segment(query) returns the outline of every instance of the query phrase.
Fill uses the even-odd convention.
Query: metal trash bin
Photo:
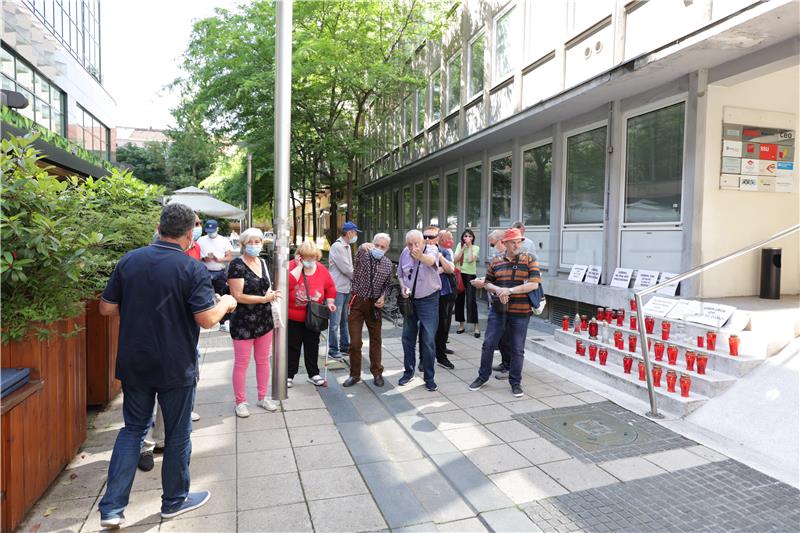
[[[760,295],[761,299],[780,299],[780,286],[781,266],[782,248],[762,248],[761,253]]]

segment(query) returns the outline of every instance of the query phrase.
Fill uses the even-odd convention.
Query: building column
[[[561,234],[563,219],[563,206],[565,186],[565,150],[562,123],[559,122],[553,125],[552,132],[553,145],[552,156],[552,173],[550,209],[550,245],[548,273],[552,276],[557,277],[561,254]]]
[[[608,283],[615,269],[619,266],[620,232],[622,221],[620,214],[624,201],[624,194],[622,190],[622,184],[624,180],[625,164],[622,158],[625,129],[625,124],[622,118],[621,105],[619,99],[609,103],[607,138],[605,208],[603,238],[603,279]]]

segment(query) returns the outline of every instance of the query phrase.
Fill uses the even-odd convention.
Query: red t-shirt
[[[307,276],[308,288],[310,299],[319,303],[324,303],[326,299],[334,299],[336,296],[336,289],[332,278],[327,268],[317,261],[316,270],[313,275]],[[294,321],[301,322],[305,322],[306,312],[306,305],[297,305],[296,295],[298,290],[305,295],[305,287],[302,273],[298,281],[291,273],[297,265],[293,259],[289,265],[288,288],[288,319]]]
[[[186,255],[190,256],[199,261],[200,259],[200,247],[196,242],[192,242],[192,244],[189,249],[185,250]]]

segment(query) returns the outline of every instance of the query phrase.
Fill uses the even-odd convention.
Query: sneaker
[[[250,416],[247,402],[243,402],[235,406],[235,412],[236,416],[242,418],[246,418]]]
[[[507,372],[508,370],[506,366],[502,363],[500,363],[492,367],[493,372],[494,371],[503,372]]]
[[[445,351],[445,354],[451,355],[455,353],[454,351],[448,348],[447,348],[443,351]]]
[[[172,518],[191,511],[198,508],[207,503],[211,496],[210,491],[204,491],[202,492],[190,492],[182,504],[174,510],[166,512],[162,511],[160,516],[165,519]]]
[[[200,415],[197,413],[193,411],[191,413],[191,419],[194,423],[195,422],[200,420]]]
[[[398,382],[399,387],[400,386],[404,386],[410,382],[413,377],[408,377],[402,376]]]
[[[293,386],[293,378],[287,378],[287,388],[292,388]]]
[[[524,394],[523,390],[520,385],[516,384],[518,385],[513,385],[511,386],[512,394],[516,397],[522,397]]]
[[[138,463],[138,468],[143,471],[147,472],[151,471],[154,467],[154,461],[153,452],[148,450],[149,451],[141,452]]]
[[[426,389],[431,392],[434,392],[438,390],[438,386],[434,383],[430,383],[432,384],[426,384]]]
[[[277,403],[269,399],[262,399],[257,402],[257,406],[262,408],[268,411],[273,412],[277,411],[278,407]]]
[[[320,375],[316,375],[308,378],[307,379],[308,382],[313,384],[316,386],[320,386],[324,385],[325,381]]]
[[[480,378],[476,378],[468,387],[470,391],[477,391],[482,388],[485,384],[485,381]]]
[[[124,514],[120,514],[119,516],[113,516],[101,517],[100,524],[102,528],[107,529],[118,529],[124,524],[125,520]]]
[[[334,360],[339,362],[343,361],[344,356],[342,353],[330,354],[329,352],[329,357]]]
[[[222,332],[228,332],[230,331],[229,326],[229,322],[227,321],[224,323],[220,323],[219,327],[219,331]]]
[[[449,359],[445,358],[441,360],[437,360],[438,364],[443,367],[451,370],[455,368],[454,364],[449,360]]]
[[[504,371],[499,371],[494,374],[495,379],[501,380],[505,380],[509,379],[509,374],[507,370],[502,370]]]

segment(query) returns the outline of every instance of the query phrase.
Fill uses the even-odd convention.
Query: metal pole
[[[248,228],[253,227],[252,206],[252,154],[248,150],[247,159],[247,218],[246,223]]]
[[[651,369],[651,364],[649,358],[649,351],[647,343],[647,334],[644,320],[643,301],[641,294],[637,293],[634,296],[636,304],[637,312],[636,310],[640,341],[645,368],[646,376],[646,382],[648,391],[650,406],[650,410],[647,414],[648,417],[658,419],[664,416],[658,413]]]
[[[276,5],[276,68],[275,91],[275,124],[274,131],[275,139],[274,226],[275,236],[274,259],[274,278],[277,288],[283,296],[279,301],[280,313],[284,326],[288,326],[287,301],[288,293],[289,229],[289,199],[290,177],[289,171],[290,149],[291,70],[292,52],[292,0],[277,0]],[[273,335],[272,380],[272,399],[277,400],[287,400],[287,338],[286,327],[277,327]]]

